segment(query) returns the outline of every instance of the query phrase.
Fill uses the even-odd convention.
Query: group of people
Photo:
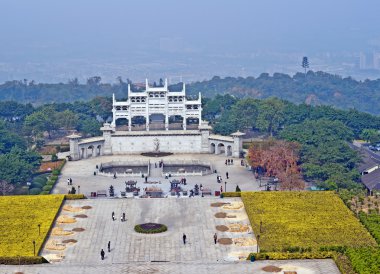
[[[125,213],[122,213],[121,217],[120,218],[121,222],[125,222],[126,221],[126,217]],[[114,211],[113,213],[112,211],[112,220],[115,221],[116,220],[115,215]]]
[[[186,182],[186,178],[181,178],[180,180],[180,184],[186,185],[187,183]]]
[[[233,165],[233,159],[226,159],[225,161],[225,165]]]
[[[68,178],[67,181],[67,183],[68,185],[72,185],[72,178]]]
[[[182,237],[183,241],[183,244],[186,245],[187,239],[187,237],[185,233],[184,232]],[[214,241],[214,244],[217,244],[218,237],[216,232],[213,237]]]
[[[105,252],[102,248],[100,253],[101,257],[101,260],[104,260],[105,258]],[[111,252],[111,242],[109,241],[107,245],[108,251],[109,252]]]
[[[158,168],[162,168],[164,164],[163,161],[164,160],[160,160],[158,163],[158,166],[156,162],[155,164],[155,168],[160,167]]]

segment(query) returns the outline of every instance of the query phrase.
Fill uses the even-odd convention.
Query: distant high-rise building
[[[359,69],[364,69],[368,68],[366,66],[366,57],[365,53],[361,52],[360,51],[359,58]]]
[[[374,52],[373,55],[373,68],[377,70],[380,70],[380,52]]]

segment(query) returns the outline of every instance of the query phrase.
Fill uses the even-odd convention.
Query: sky
[[[262,52],[295,52],[311,55],[322,52],[368,52],[380,50],[380,1],[370,0],[320,0],[316,1],[296,0],[236,0],[232,1],[218,0],[194,0],[190,1],[160,0],[141,0],[137,1],[117,0],[68,0],[62,1],[40,0],[0,0],[0,80],[12,77],[22,77],[27,65],[34,72],[27,72],[38,79],[40,73],[43,77],[56,73],[69,73],[70,69],[82,74],[93,73],[87,68],[95,63],[105,70],[115,70],[115,66],[138,67],[146,65],[146,70],[156,70],[152,63],[163,62],[173,69],[184,61],[188,67],[194,62],[194,71],[201,61],[212,63],[215,59],[218,66],[224,66],[220,58],[227,57],[231,58],[243,54],[255,54]],[[57,75],[51,75],[54,80]]]

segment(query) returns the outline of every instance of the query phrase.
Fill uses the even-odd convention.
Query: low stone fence
[[[163,168],[162,176],[165,177],[166,173],[172,177],[176,177],[197,176],[202,176],[210,174],[214,173],[213,172],[213,167],[210,162],[203,161],[197,160],[172,160],[170,161],[164,161],[164,169],[166,165],[167,166],[174,167],[178,167],[178,171],[169,171],[165,172]],[[185,167],[190,167],[193,166],[200,166],[205,167],[208,169],[206,171],[202,170],[198,171],[194,171],[190,172],[185,170],[185,169]],[[182,167],[184,170],[180,171]]]
[[[112,162],[101,163],[97,172],[98,175],[109,177],[114,177],[115,174],[116,176],[117,177],[142,177],[149,176],[150,172],[150,165],[149,161],[110,161]],[[145,167],[147,168],[147,172],[140,171],[138,172],[133,172],[132,168],[130,173],[127,168],[126,172],[103,172],[103,169],[107,168],[111,168],[113,167]]]

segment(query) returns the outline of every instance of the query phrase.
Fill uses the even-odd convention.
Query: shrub
[[[72,200],[83,199],[87,198],[83,195],[85,194],[66,194],[65,196],[65,200]]]
[[[56,154],[52,154],[51,161],[54,162],[58,161],[58,156]]]
[[[21,264],[22,265],[37,264],[48,263],[48,262],[44,257],[38,256],[18,256],[12,257],[4,256],[0,256],[0,264],[11,265],[17,265]]]
[[[47,185],[51,185],[51,186],[55,184],[55,181],[53,181],[49,180],[46,184]]]
[[[40,176],[36,176],[33,180],[32,182],[34,183],[38,183],[42,185],[45,185],[47,181],[47,179],[46,175],[38,175]]]
[[[57,169],[52,171],[52,175],[57,176],[60,174],[60,170]]]
[[[167,231],[167,226],[163,225],[164,224],[150,223],[146,223],[142,224],[139,224],[135,226],[134,230],[139,233],[150,234],[161,233]]]
[[[50,191],[43,191],[39,194],[42,195],[46,195],[50,194]]]
[[[241,197],[241,192],[225,192],[221,194],[222,199],[223,198],[228,197]]]
[[[58,178],[59,177],[55,175],[51,175],[53,176],[50,176],[49,180],[54,181],[55,182]]]
[[[235,192],[236,191],[237,192],[241,192],[241,190],[239,186],[237,184]]]
[[[38,188],[42,189],[43,185],[39,183],[32,183],[31,186],[31,188]]]
[[[29,190],[29,194],[32,195],[36,195],[40,194],[41,190],[40,188],[32,188]]]
[[[45,185],[42,189],[45,191],[50,191],[52,188],[52,186],[50,185]]]

